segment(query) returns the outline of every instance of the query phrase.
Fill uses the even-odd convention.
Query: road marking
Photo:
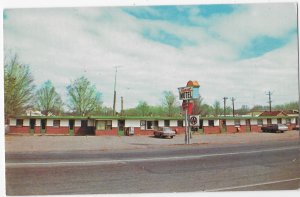
[[[300,176],[299,178],[288,179],[284,180],[274,181],[259,183],[246,185],[238,186],[227,187],[221,188],[212,189],[208,190],[205,190],[203,191],[210,192],[223,191],[237,189],[251,187],[266,185],[280,183],[284,182],[288,182],[293,181],[300,180]]]
[[[300,147],[298,146],[290,146],[292,147],[282,148],[277,148],[261,150],[249,151],[240,152],[218,153],[214,154],[194,155],[185,156],[163,157],[141,158],[127,159],[105,160],[98,160],[82,161],[78,161],[46,162],[36,162],[12,163],[8,162],[6,163],[6,167],[26,167],[26,166],[30,167],[38,165],[48,166],[59,165],[72,165],[93,164],[124,164],[132,162],[136,162],[157,161],[178,160],[180,160],[197,159],[209,157],[224,156],[229,156],[243,154],[249,154],[267,152],[280,151],[287,150],[300,149]]]

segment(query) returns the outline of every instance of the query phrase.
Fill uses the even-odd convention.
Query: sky
[[[268,91],[272,92],[272,105],[287,103],[298,99],[297,74],[297,37],[296,4],[292,3],[267,3],[263,4],[243,4],[159,6],[134,6],[74,8],[37,8],[5,9],[3,17],[4,53],[17,53],[21,62],[29,65],[34,78],[35,86],[40,87],[46,80],[51,80],[57,91],[67,103],[66,87],[77,78],[83,76],[87,77],[97,88],[102,94],[102,101],[105,106],[112,107],[115,71],[117,65],[117,111],[120,110],[120,96],[124,96],[124,108],[136,107],[139,101],[145,101],[152,106],[161,104],[163,97],[163,91],[171,91],[178,97],[178,87],[184,87],[189,80],[197,80],[200,85],[200,94],[204,102],[211,105],[216,101],[223,102],[223,97],[235,97],[235,109],[245,105],[249,107],[256,105],[268,105]]]

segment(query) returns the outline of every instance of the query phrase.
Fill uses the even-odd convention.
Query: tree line
[[[45,81],[41,86],[37,87],[33,84],[34,80],[31,72],[29,66],[20,62],[16,54],[7,60],[5,57],[4,70],[4,97],[5,119],[7,120],[12,116],[24,114],[28,108],[40,111],[44,115],[78,115],[82,116],[91,115],[113,115],[112,107],[103,106],[101,98],[101,92],[97,90],[95,85],[90,82],[86,77],[82,76],[70,82],[70,84],[66,86],[67,96],[67,101],[64,103],[61,97],[50,80]],[[169,116],[169,117],[182,115],[181,103],[177,100],[177,96],[171,91],[163,91],[163,98],[160,105],[152,106],[143,100],[139,101],[136,107],[121,111],[118,115],[137,116]],[[193,114],[199,114],[203,116],[216,116],[224,114],[224,110],[219,101],[215,101],[212,106],[203,102],[203,97],[194,100],[193,110]],[[242,115],[254,110],[268,110],[268,106],[261,106],[257,105],[250,109],[245,104],[240,108],[235,110],[235,114]],[[273,110],[289,110],[298,109],[298,102],[293,102],[285,104],[274,106]],[[231,114],[232,108],[228,105],[225,110],[227,115]],[[69,108],[66,111],[64,107]]]
[[[70,114],[79,115],[85,115],[91,113],[95,113],[100,110],[102,104],[101,99],[101,94],[91,82],[84,76],[78,78],[71,82],[66,88],[68,96],[67,104],[63,102],[61,97],[58,93],[50,80],[45,81],[40,87],[35,87],[33,76],[30,71],[29,65],[22,64],[19,60],[16,54],[9,59],[5,59],[4,68],[4,96],[5,120],[12,116],[24,114],[27,109],[32,109],[41,111],[41,113],[47,116],[51,114],[58,115]],[[69,112],[64,112],[64,104],[69,108]]]
[[[101,92],[97,90],[95,85],[90,82],[86,77],[82,76],[70,82],[70,84],[66,86],[67,96],[67,101],[64,103],[61,97],[50,80],[45,81],[41,86],[37,87],[33,84],[34,80],[31,72],[29,66],[20,62],[16,54],[9,59],[5,59],[4,68],[4,88],[5,92],[4,96],[5,108],[5,119],[7,120],[12,116],[24,114],[27,109],[39,110],[44,115],[78,115],[82,116],[89,115],[112,115],[112,108],[104,106],[101,99]],[[144,116],[149,115],[161,115],[174,116],[180,113],[180,109],[176,100],[176,96],[170,91],[163,92],[164,98],[162,102],[162,106],[153,107],[148,105],[145,101],[140,101],[135,109],[127,109],[121,112],[122,115],[140,115]],[[68,107],[66,111],[64,107]]]

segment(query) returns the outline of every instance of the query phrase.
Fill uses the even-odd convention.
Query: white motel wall
[[[17,117],[11,117],[9,125],[9,133],[34,134],[51,134],[74,135],[124,135],[129,128],[134,128],[134,133],[137,135],[152,135],[157,128],[166,126],[170,127],[178,133],[176,134],[181,134],[185,132],[185,122],[183,117],[177,117],[173,118],[167,117],[129,117],[124,116],[120,117],[116,116],[98,116],[94,117],[66,116],[48,116],[50,117],[42,116],[37,117],[31,116],[19,116]],[[265,125],[281,123],[287,125],[290,130],[294,128],[298,122],[298,116],[251,117],[253,116],[245,117],[203,117],[197,116],[198,120],[197,124],[193,127],[197,129],[196,130],[205,134],[228,132],[226,133],[243,132],[261,132],[261,127]],[[98,124],[103,126],[97,126]]]

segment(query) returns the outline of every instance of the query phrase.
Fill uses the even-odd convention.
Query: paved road
[[[246,145],[227,145],[215,147],[187,146],[168,147],[136,150],[100,151],[76,151],[35,153],[6,153],[6,183],[7,195],[39,195],[62,194],[87,194],[130,193],[184,192],[207,191],[277,190],[296,189],[300,187],[300,153],[298,140],[292,140],[277,142],[263,143],[254,143]]]

